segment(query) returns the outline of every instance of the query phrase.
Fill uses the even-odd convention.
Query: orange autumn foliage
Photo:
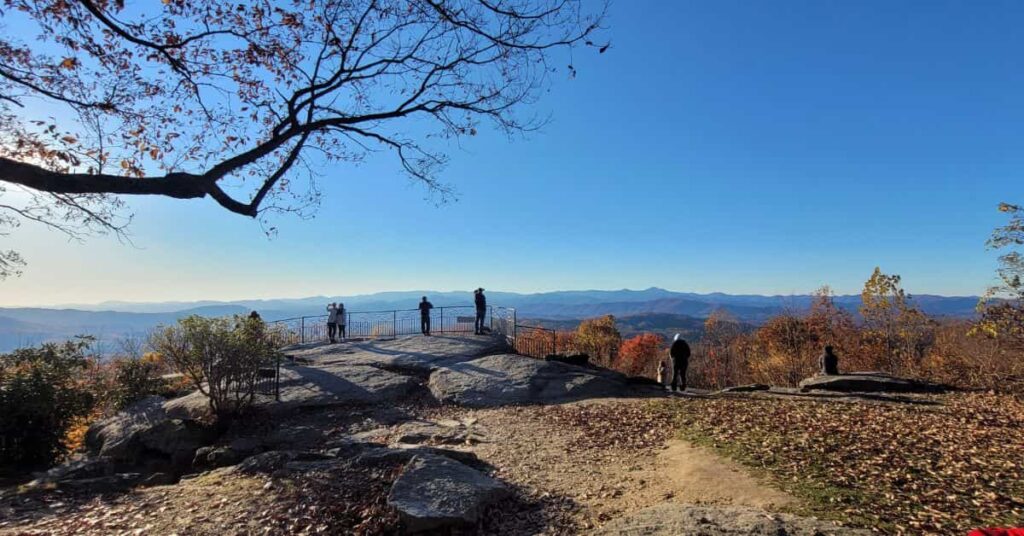
[[[664,337],[651,333],[643,333],[624,341],[620,346],[614,368],[630,376],[636,376],[655,377],[659,360],[663,358],[664,352]]]

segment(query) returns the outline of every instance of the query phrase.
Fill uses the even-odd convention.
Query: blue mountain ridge
[[[301,316],[324,315],[326,303],[343,302],[350,311],[413,309],[424,294],[438,307],[472,304],[472,291],[394,291],[348,296],[321,296],[298,298],[249,300],[140,303],[136,302],[106,302],[98,304],[77,304],[54,308],[0,308],[0,351],[51,340],[60,340],[87,333],[108,342],[129,336],[142,336],[156,326],[170,324],[187,315],[220,316],[258,311],[268,321]],[[814,298],[810,295],[734,295],[722,293],[705,294],[673,291],[654,287],[641,290],[577,290],[544,292],[528,294],[496,291],[487,291],[488,303],[497,306],[515,307],[520,319],[574,320],[607,314],[623,317],[648,314],[673,315],[698,319],[705,318],[715,309],[723,309],[742,322],[756,325],[783,311],[801,312],[807,309]],[[940,317],[972,317],[979,297],[959,296],[912,295],[913,302],[928,314]],[[835,304],[854,313],[860,305],[860,295],[835,296]]]

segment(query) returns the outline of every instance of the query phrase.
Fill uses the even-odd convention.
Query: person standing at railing
[[[427,297],[423,296],[419,306],[421,318],[421,330],[422,334],[428,336],[430,335],[431,327],[430,311],[433,307],[432,303],[428,301]]]
[[[335,301],[327,306],[328,316],[327,323],[328,331],[328,335],[330,343],[336,343],[336,338],[338,315],[338,305]]]
[[[483,334],[484,326],[484,322],[486,314],[486,299],[484,295],[484,288],[478,288],[475,292],[474,300],[475,302],[476,315],[475,322],[475,334],[479,335]]]
[[[345,307],[343,303],[339,303],[337,309],[337,313],[336,322],[338,335],[343,342],[346,337],[346,311]]]

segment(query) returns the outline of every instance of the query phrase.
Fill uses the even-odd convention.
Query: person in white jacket
[[[336,339],[338,312],[339,312],[337,303],[332,303],[327,306],[328,316],[327,323],[328,331],[328,335],[330,343],[335,343]]]

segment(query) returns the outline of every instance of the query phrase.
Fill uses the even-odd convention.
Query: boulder
[[[33,485],[50,482],[56,482],[64,480],[72,480],[110,476],[115,473],[115,466],[108,458],[92,458],[86,459],[73,460],[54,467],[41,474],[36,474],[37,478],[29,484]]]
[[[85,444],[90,453],[120,461],[127,460],[134,460],[138,453],[138,445],[136,441],[138,434],[169,419],[163,407],[165,400],[158,396],[151,396],[137,402],[118,414],[92,424],[86,433]]]
[[[485,469],[489,466],[478,458],[476,454],[470,451],[464,451],[438,447],[425,446],[412,444],[397,444],[387,447],[366,448],[357,458],[357,463],[376,466],[407,463],[412,459],[418,456],[442,456],[476,469]]]
[[[164,409],[168,417],[177,419],[188,420],[203,420],[209,418],[211,415],[209,404],[209,398],[197,390],[191,393],[165,402]]]
[[[324,432],[317,428],[311,426],[301,425],[284,425],[270,432],[263,440],[263,444],[270,450],[298,450],[311,448],[322,442],[324,438]]]
[[[192,464],[193,468],[200,471],[210,469],[208,458],[210,453],[215,449],[211,446],[207,446],[196,449]]]
[[[565,402],[590,398],[629,395],[637,392],[623,375],[605,370],[580,367],[554,361],[545,361],[513,354],[499,354],[485,357],[439,369],[431,374],[428,385],[431,392],[438,401],[472,407],[489,407],[513,404],[541,404]]]
[[[212,440],[212,433],[210,429],[193,421],[170,419],[162,422],[146,429],[139,431],[137,436],[141,445],[146,449],[164,454],[173,458],[187,452],[190,460],[197,449]]]
[[[878,372],[854,372],[840,375],[816,375],[803,380],[798,384],[802,391],[817,390],[844,392],[874,392],[897,393],[943,393],[947,388],[941,385],[913,379],[898,377]]]
[[[227,471],[235,471],[247,474],[267,473],[272,474],[284,471],[291,462],[313,462],[330,460],[331,456],[309,451],[268,451],[248,458]]]
[[[355,436],[342,436],[333,438],[325,443],[322,447],[322,452],[328,456],[338,458],[350,458],[358,455],[367,449],[381,448],[380,444],[365,441]]]
[[[442,456],[416,455],[406,466],[394,483],[388,497],[388,504],[396,509],[407,532],[441,531],[454,528],[471,527],[478,523],[486,507],[508,496],[509,490],[504,484],[470,467]]]
[[[766,391],[770,390],[770,386],[763,384],[750,384],[748,385],[734,386],[726,387],[720,390],[721,393],[738,393],[749,392]]]
[[[240,455],[230,447],[219,447],[210,452],[207,458],[210,464],[214,467],[223,467],[237,464],[241,459]]]
[[[436,422],[421,420],[414,420],[403,424],[398,427],[392,441],[393,443],[412,444],[430,443],[435,444],[459,444],[482,440],[484,436],[483,431],[475,427],[470,427],[459,421]]]
[[[286,463],[299,457],[299,453],[292,451],[269,451],[248,458],[234,468],[238,471],[247,474],[272,473],[284,467]]]
[[[240,454],[230,447],[202,447],[195,451],[195,455],[192,462],[192,466],[196,469],[201,470],[207,470],[234,465],[240,462],[244,458]]]
[[[171,485],[175,484],[177,482],[177,478],[173,474],[161,472],[153,473],[141,481],[140,486],[149,487]]]
[[[835,526],[828,522],[786,514],[773,514],[751,507],[730,506],[720,507],[679,504],[664,504],[635,512],[610,522],[595,534],[602,535],[649,536],[701,535],[706,536],[868,536],[870,531]]]

